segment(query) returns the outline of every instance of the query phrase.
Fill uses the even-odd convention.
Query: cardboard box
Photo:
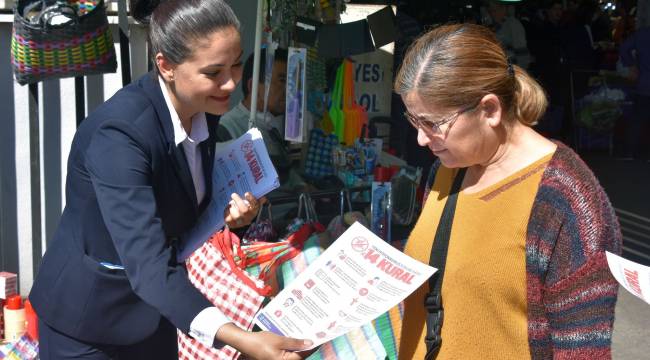
[[[13,295],[17,294],[17,275],[12,273],[6,272],[0,272],[0,299],[5,299]]]

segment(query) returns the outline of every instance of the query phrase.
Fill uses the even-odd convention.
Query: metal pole
[[[122,85],[124,86],[128,85],[131,81],[130,47],[129,46],[129,26],[125,0],[118,0],[118,21],[119,33],[121,66],[122,78]]]
[[[259,81],[259,70],[261,50],[262,30],[263,2],[264,0],[257,0],[257,9],[254,48],[254,58],[252,79],[251,100],[251,105],[248,129],[252,128],[255,123],[255,119],[257,110],[257,104]],[[246,86],[248,84],[242,84],[242,86]]]
[[[85,84],[83,76],[75,77],[75,97],[76,119],[77,127],[79,126],[85,117]]]
[[[29,116],[30,159],[31,201],[32,239],[32,247],[33,269],[35,275],[37,273],[41,258],[42,252],[41,196],[40,148],[39,98],[38,93],[38,83],[29,84],[28,106]]]

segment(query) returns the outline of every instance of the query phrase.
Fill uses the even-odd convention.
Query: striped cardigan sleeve
[[[611,340],[618,286],[609,271],[604,252],[620,253],[622,238],[617,220],[612,207],[605,193],[590,170],[571,150],[561,145],[545,172],[534,204],[528,229],[526,250],[527,256],[529,342],[533,359],[611,359]]]

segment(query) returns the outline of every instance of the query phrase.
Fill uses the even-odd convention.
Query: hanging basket
[[[117,71],[117,64],[112,35],[108,25],[104,1],[82,0],[53,1],[49,0],[18,0],[15,7],[11,47],[11,57],[12,65],[17,82],[22,85],[48,79],[79,76]]]

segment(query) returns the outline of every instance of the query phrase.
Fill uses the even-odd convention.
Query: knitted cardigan
[[[611,358],[611,340],[618,286],[608,268],[605,251],[620,254],[622,237],[617,219],[607,196],[593,174],[582,160],[571,149],[559,143],[543,175],[533,205],[527,230],[526,245],[528,339],[532,359],[596,359]],[[425,193],[428,195],[441,162],[436,161],[431,170]]]

